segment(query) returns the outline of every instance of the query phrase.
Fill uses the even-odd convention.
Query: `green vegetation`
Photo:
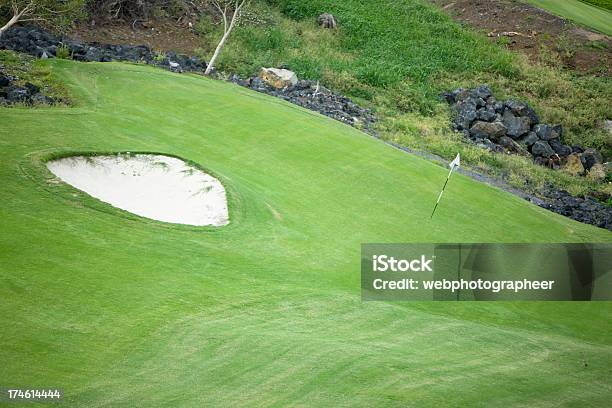
[[[41,88],[47,96],[52,97],[58,104],[70,104],[71,95],[64,83],[51,74],[49,66],[42,61],[26,54],[20,54],[5,50],[0,50],[0,66],[5,73],[15,78],[15,85],[23,86],[27,81]]]
[[[561,1],[555,0],[525,0],[525,1],[559,16],[566,18],[575,22],[594,29],[608,35],[612,35],[612,12],[609,11],[611,3],[609,0],[594,2],[589,1],[588,3],[606,3],[597,5],[605,8],[596,7],[578,0],[565,0]]]
[[[612,242],[612,233],[550,213],[514,196],[456,174],[433,222],[428,217],[447,169],[402,152],[345,125],[277,99],[227,83],[187,74],[179,75],[144,65],[47,60],[42,63],[69,86],[76,99],[75,108],[0,108],[0,260],[1,378],[7,386],[45,385],[64,388],[67,406],[351,406],[465,406],[557,405],[604,406],[610,399],[609,369],[612,362],[612,302],[408,303],[360,302],[360,242]],[[229,190],[231,224],[219,229],[168,225],[130,215],[100,202],[54,179],[43,163],[46,158],[82,150],[99,152],[144,151],[174,154],[214,171]]]
[[[581,0],[581,1],[600,7],[610,10],[612,10],[612,0]]]
[[[73,25],[76,20],[86,18],[86,8],[87,0],[0,0],[0,27],[2,27],[11,20],[11,18],[18,14],[20,15],[19,21],[30,24],[34,21],[38,24],[45,24],[54,28],[55,31],[62,31]],[[99,0],[92,0],[91,3]]]
[[[56,57],[62,59],[67,59],[71,57],[70,52],[70,50],[67,45],[63,44],[62,44],[57,48],[56,53]]]
[[[505,175],[512,184],[537,191],[545,180],[579,194],[594,189],[612,192],[609,184],[589,184],[582,178],[565,177],[557,172],[540,168],[527,160],[495,156],[466,144],[451,136],[447,107],[439,100],[439,94],[448,89],[473,86],[482,83],[489,83],[499,97],[526,100],[537,109],[544,122],[564,124],[566,143],[598,148],[608,158],[612,153],[612,141],[601,127],[601,121],[610,119],[609,102],[612,98],[612,80],[604,76],[579,76],[561,69],[562,63],[551,56],[547,60],[549,66],[533,65],[519,55],[512,54],[502,45],[493,44],[484,36],[462,28],[437,8],[420,0],[363,2],[356,0],[315,0],[306,2],[295,0],[256,2],[250,11],[249,23],[236,28],[218,63],[220,69],[247,75],[255,74],[263,66],[278,66],[285,63],[302,78],[317,79],[330,88],[348,95],[373,108],[382,119],[381,137],[433,152],[450,159],[459,151],[466,157],[466,162],[492,174]],[[207,18],[199,27],[209,47],[214,46],[220,35],[219,28]],[[337,31],[325,30],[318,27],[316,17],[322,12],[330,12],[337,16],[340,27]],[[213,49],[204,47],[203,56],[209,56]],[[435,122],[436,132],[431,132],[430,125]]]

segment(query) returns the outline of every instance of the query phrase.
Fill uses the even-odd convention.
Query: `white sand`
[[[229,220],[225,189],[217,179],[187,164],[179,159],[167,156],[138,154],[134,155],[97,156],[91,157],[76,156],[47,162],[48,169],[65,182],[113,206],[147,218],[166,222],[202,226],[207,225],[220,226],[228,224]]]

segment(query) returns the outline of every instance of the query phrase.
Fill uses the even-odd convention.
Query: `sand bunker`
[[[131,155],[96,156],[91,157],[75,156],[47,162],[48,169],[63,181],[111,205],[144,217],[165,222],[203,226],[207,225],[220,226],[228,224],[229,220],[225,189],[217,179],[199,170],[176,158],[160,155],[135,154]]]

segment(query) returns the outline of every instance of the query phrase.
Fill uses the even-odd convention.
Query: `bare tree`
[[[33,0],[26,2],[21,2],[14,0],[16,1],[11,1],[10,8],[11,8],[12,16],[6,24],[0,28],[0,38],[2,37],[3,33],[19,21],[25,16],[34,11],[35,7],[35,2]]]
[[[213,0],[212,3],[222,15],[224,26],[224,30],[223,35],[216,48],[208,64],[204,74],[209,75],[214,68],[215,63],[231,32],[240,16],[243,7],[249,0],[234,0],[236,1],[229,0],[221,1]],[[229,24],[227,23],[229,18]]]
[[[5,31],[14,25],[19,22],[32,21],[38,21],[52,19],[57,16],[79,8],[83,5],[84,0],[71,0],[67,1],[63,0],[0,0],[0,11],[6,11],[12,16],[7,23],[0,28],[0,39]]]

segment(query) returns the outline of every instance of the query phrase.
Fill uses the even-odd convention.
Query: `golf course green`
[[[575,22],[594,29],[607,35],[612,35],[612,12],[603,8],[599,7],[577,0],[525,0],[525,1],[559,16],[566,18]]]
[[[312,406],[381,407],[498,406],[605,406],[612,399],[612,302],[362,302],[360,296],[360,243],[377,242],[612,242],[612,233],[549,212],[512,195],[456,173],[433,220],[428,217],[449,169],[396,149],[337,121],[233,84],[189,74],[180,75],[143,65],[47,60],[55,76],[65,83],[74,97],[75,107],[0,108],[0,357],[0,386],[23,388],[62,388],[65,406],[91,407]],[[228,198],[230,223],[223,227],[196,227],[156,222],[116,209],[57,180],[46,167],[44,161],[65,155],[96,152],[147,152],[172,155],[197,164],[224,183]]]

